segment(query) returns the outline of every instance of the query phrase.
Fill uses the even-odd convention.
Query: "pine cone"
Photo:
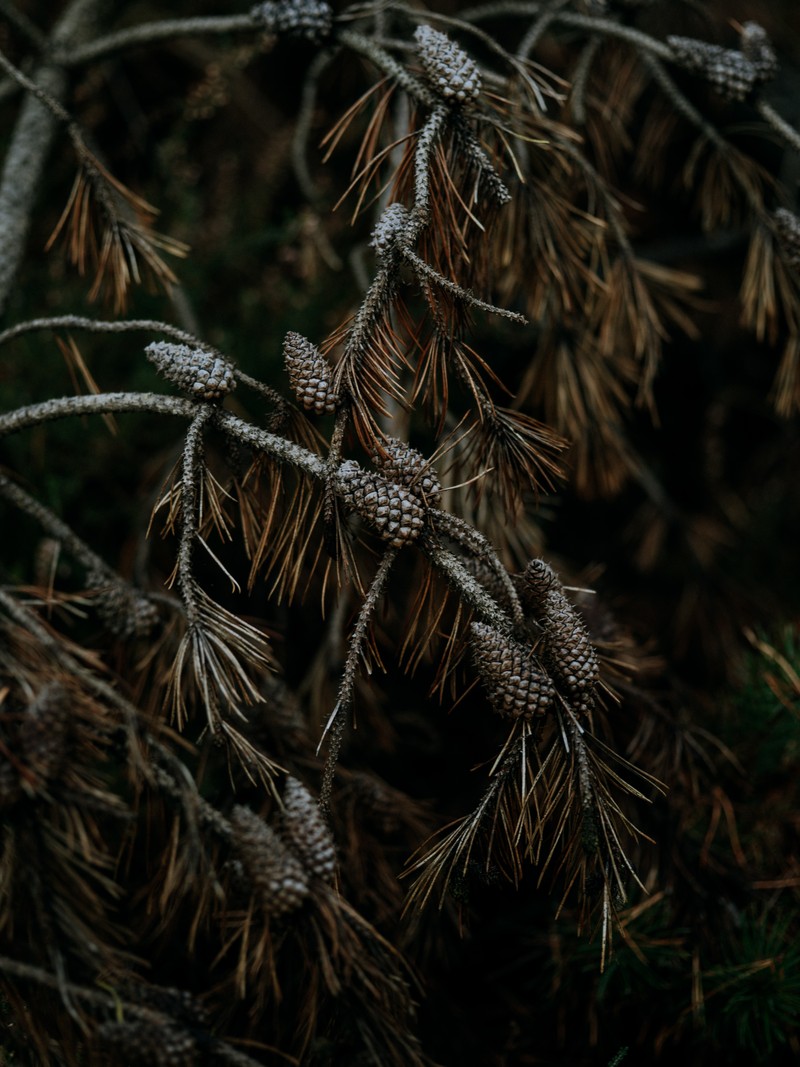
[[[92,570],[87,576],[87,586],[97,591],[95,603],[97,611],[107,630],[116,637],[126,640],[147,636],[158,622],[158,613],[153,603],[136,589],[122,581],[109,581],[108,576]]]
[[[251,10],[251,17],[256,21],[263,24],[267,32],[292,37],[302,38],[318,44],[330,35],[333,22],[333,13],[330,5],[320,0],[276,0],[259,4]]]
[[[209,1023],[209,1015],[205,1007],[186,990],[164,986],[135,984],[124,989],[123,998],[141,1008],[149,1009],[154,1012],[167,1017],[174,1022],[183,1024],[189,1028],[206,1027]]]
[[[424,499],[425,504],[431,503],[431,497],[434,501],[441,490],[441,484],[435,471],[423,454],[395,437],[390,437],[386,439],[383,453],[375,453],[372,458],[373,462],[390,481],[412,490]]]
[[[394,547],[401,547],[419,536],[424,524],[425,512],[418,496],[405,487],[390,481],[378,474],[365,470],[355,461],[349,460],[342,463],[335,475],[335,486],[339,491],[346,506],[360,515],[375,527],[379,534]]]
[[[746,100],[760,79],[752,62],[741,52],[689,38],[676,36],[667,36],[667,42],[672,50],[674,61],[685,69],[703,76],[725,99],[739,101]]]
[[[153,342],[145,348],[146,356],[155,366],[162,376],[194,399],[209,401],[220,400],[235,388],[234,366],[219,356],[200,348],[192,348],[186,345],[167,342]]]
[[[306,410],[312,410],[318,415],[333,413],[336,409],[337,398],[333,386],[331,367],[316,347],[299,333],[288,332],[284,341],[283,348],[285,363],[291,386],[298,400]]]
[[[743,54],[753,66],[758,82],[767,82],[773,79],[778,71],[778,60],[773,46],[764,28],[754,21],[748,21],[743,24],[742,29],[740,46]]]
[[[25,778],[26,786],[39,792],[58,777],[69,757],[69,739],[71,719],[66,690],[58,683],[49,683],[41,689],[22,715],[17,738],[18,751],[28,772]],[[36,785],[32,787],[30,781],[31,775],[36,776]]]
[[[539,620],[544,629],[542,659],[555,684],[568,697],[575,711],[589,711],[593,705],[594,693],[599,677],[597,657],[586,626],[579,614],[564,593],[560,581],[550,566],[542,560],[531,560],[518,582],[524,606]]]
[[[444,34],[426,25],[420,25],[414,33],[420,59],[431,86],[443,97],[450,102],[460,103],[475,100],[480,92],[481,80],[477,65],[462,49]]]
[[[773,215],[780,247],[789,265],[795,270],[800,271],[800,218],[787,209],[778,208]]]
[[[306,874],[300,862],[283,843],[275,832],[260,818],[248,808],[237,805],[233,810],[230,821],[233,832],[234,848],[240,859],[253,889],[259,893],[263,909],[269,916],[278,917],[288,914],[298,909],[309,894],[309,886]]]
[[[336,852],[333,837],[312,795],[301,782],[292,777],[288,777],[284,789],[283,798],[285,809],[281,826],[284,839],[302,863],[307,873],[328,883],[332,882],[336,864]]]
[[[102,1045],[111,1049],[122,1057],[121,1061],[134,1067],[196,1067],[198,1061],[196,1041],[191,1033],[169,1022],[162,1022],[154,1017],[121,1022],[104,1022],[98,1029],[97,1036]]]
[[[394,248],[396,240],[408,226],[409,220],[409,212],[401,203],[392,203],[384,210],[373,231],[370,243],[379,256],[384,256]]]
[[[529,721],[535,717],[545,715],[554,698],[554,689],[548,676],[536,666],[532,651],[486,623],[473,622],[470,627],[473,664],[482,681],[490,702],[497,713],[509,719],[523,718]]]

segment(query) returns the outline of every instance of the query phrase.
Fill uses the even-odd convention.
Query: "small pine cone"
[[[386,439],[384,453],[375,453],[372,458],[373,462],[390,481],[414,491],[428,504],[435,500],[441,490],[441,484],[434,469],[422,453],[396,438],[390,437]]]
[[[201,348],[193,348],[186,345],[167,342],[155,342],[148,345],[145,350],[147,357],[155,366],[162,376],[194,399],[209,401],[220,400],[235,388],[234,366],[225,359]]]
[[[123,1057],[119,1060],[134,1067],[196,1067],[199,1061],[196,1042],[192,1034],[180,1027],[155,1017],[135,1019],[123,1022],[104,1022],[98,1029],[97,1035],[101,1045]]]
[[[17,740],[19,753],[28,771],[25,778],[26,787],[38,792],[46,787],[48,783],[56,779],[69,758],[68,745],[71,721],[66,692],[58,683],[51,683],[44,686],[25,710],[20,723]],[[37,779],[34,787],[30,780],[31,774]]]
[[[87,576],[87,587],[97,590],[96,606],[98,614],[109,632],[116,637],[126,640],[147,636],[158,622],[158,614],[155,605],[136,589],[121,581],[110,583],[107,576],[93,570]]]
[[[488,624],[473,621],[470,627],[473,664],[482,681],[489,700],[496,712],[505,718],[529,720],[545,715],[553,700],[554,690],[549,677],[536,667],[530,650]]]
[[[171,987],[151,985],[135,985],[124,990],[124,999],[134,1004],[138,1007],[152,1010],[190,1028],[203,1027],[209,1025],[209,1016],[204,1006],[187,991]]]
[[[537,617],[541,618],[547,614],[552,596],[560,594],[562,587],[560,581],[551,567],[544,560],[536,559],[530,561],[518,579],[519,592],[523,600],[523,606]]]
[[[450,102],[459,103],[475,100],[480,92],[481,80],[477,65],[462,49],[444,34],[426,25],[419,25],[415,31],[418,53],[431,86],[443,97]]]
[[[401,203],[392,203],[384,210],[373,231],[370,243],[379,256],[384,256],[393,249],[397,240],[408,226],[409,222],[409,212]]]
[[[711,83],[720,95],[729,100],[742,101],[748,97],[759,80],[756,70],[750,60],[740,52],[690,38],[668,35],[667,42],[672,50],[674,61],[685,69],[702,76]]]
[[[407,488],[390,481],[382,476],[365,470],[356,461],[348,460],[341,464],[335,475],[335,486],[339,491],[346,506],[360,515],[375,527],[379,534],[394,547],[401,547],[419,536],[424,524],[425,512],[419,497]]]
[[[524,606],[536,616],[544,627],[542,658],[555,684],[570,698],[575,710],[588,712],[593,704],[595,688],[599,679],[599,670],[596,653],[585,624],[577,611],[568,599],[558,578],[550,566],[542,560],[530,560],[518,583]]]
[[[753,67],[759,82],[767,82],[772,80],[778,72],[778,60],[772,43],[764,28],[754,21],[748,21],[743,24],[742,29],[740,46],[743,54]]]
[[[333,13],[330,5],[322,0],[276,0],[259,4],[251,10],[251,18],[263,25],[267,32],[305,39],[318,44],[330,35],[333,22]]]
[[[284,839],[302,863],[307,873],[328,883],[332,883],[336,862],[336,854],[334,840],[312,795],[301,782],[292,777],[288,777],[284,788],[283,799],[285,808],[281,828]]]
[[[283,843],[276,833],[258,816],[249,809],[242,806],[236,806],[233,810],[230,821],[233,832],[233,843],[253,889],[258,891],[263,909],[270,917],[281,917],[297,910],[309,894],[309,886],[306,874],[299,860]]]
[[[773,217],[778,237],[780,248],[788,264],[795,270],[800,271],[800,218],[787,209],[779,208],[774,212]]]
[[[316,347],[299,333],[288,332],[284,341],[283,348],[285,363],[291,386],[299,401],[306,410],[312,410],[319,415],[333,413],[336,409],[337,398],[333,387],[331,367]]]

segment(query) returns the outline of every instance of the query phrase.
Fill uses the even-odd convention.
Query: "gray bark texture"
[[[4,311],[23,257],[39,184],[57,126],[57,119],[33,96],[25,96],[0,175],[0,316]],[[51,40],[53,50],[64,49],[67,44],[84,40],[94,28],[103,0],[74,0],[67,8],[54,28]],[[33,81],[57,100],[63,99],[68,84],[64,70],[46,59],[33,75]]]

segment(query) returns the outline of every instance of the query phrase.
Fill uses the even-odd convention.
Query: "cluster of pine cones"
[[[575,713],[586,714],[593,708],[599,675],[597,657],[585,623],[567,597],[561,583],[552,568],[542,560],[532,560],[516,581],[519,597],[536,635],[531,643],[526,645],[491,625],[481,622],[471,623],[471,647],[473,663],[493,709],[504,718],[532,721],[545,715],[559,699]]]

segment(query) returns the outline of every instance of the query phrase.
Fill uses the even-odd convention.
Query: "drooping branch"
[[[0,495],[39,524],[45,532],[55,539],[80,563],[88,570],[100,574],[107,580],[117,582],[122,581],[114,570],[61,519],[47,507],[24,490],[0,471]]]
[[[251,14],[239,15],[215,16],[179,19],[168,19],[141,24],[94,39],[71,49],[55,49],[56,60],[66,68],[80,66],[102,59],[121,51],[150,44],[186,37],[217,36],[246,32],[258,32],[262,28]]]
[[[93,333],[149,332],[169,337],[178,342],[206,347],[201,340],[194,335],[168,323],[155,320],[97,320],[75,315],[64,315],[28,320],[0,332],[0,346],[27,333],[43,330],[78,329]]]

